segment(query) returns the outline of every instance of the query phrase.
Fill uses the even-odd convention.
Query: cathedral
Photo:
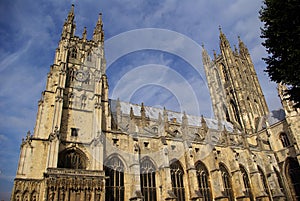
[[[238,48],[232,49],[224,33],[220,30],[219,46],[220,54],[215,53],[211,59],[203,45],[202,59],[210,93],[214,114],[214,119],[157,108],[109,99],[109,90],[104,51],[104,36],[102,18],[100,13],[91,40],[87,39],[86,28],[81,37],[75,36],[74,7],[73,5],[65,22],[55,55],[54,61],[49,70],[46,87],[39,102],[34,133],[28,132],[21,144],[19,161],[11,197],[12,201],[163,201],[167,200],[174,201],[293,201],[300,200],[300,154],[299,150],[300,140],[300,110],[293,107],[293,102],[287,100],[284,92],[286,86],[278,84],[278,92],[283,107],[282,111],[269,111],[248,50],[242,40],[238,38]]]

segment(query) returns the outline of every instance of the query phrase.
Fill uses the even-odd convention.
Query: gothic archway
[[[291,190],[292,196],[294,200],[300,200],[300,167],[298,162],[297,159],[293,158],[287,158],[285,168],[285,175],[286,177]]]
[[[173,162],[172,162],[170,166],[171,177],[172,187],[174,193],[177,198],[176,201],[185,201],[185,197],[184,180],[183,182],[184,176],[183,178],[184,173],[183,169],[179,161],[177,160]]]
[[[231,176],[230,176],[229,172],[224,164],[220,163],[219,166],[222,178],[224,189],[224,193],[225,197],[227,197],[229,201],[233,201],[235,200],[234,197],[232,186]]]
[[[86,169],[87,165],[87,158],[86,156],[81,150],[77,149],[69,149],[62,151],[59,155],[58,164],[58,168],[77,169]]]
[[[210,181],[209,177],[209,173],[206,167],[202,162],[198,161],[196,164],[197,177],[199,190],[201,193],[203,197],[203,201],[210,201],[212,200],[211,189]]]
[[[146,158],[141,161],[140,172],[141,187],[142,193],[144,197],[144,201],[155,201],[157,200],[156,183],[156,175],[155,177],[156,170],[155,172],[156,169],[153,163],[149,158]]]
[[[245,168],[243,167],[245,166],[240,165],[240,169],[242,176],[243,181],[245,190],[245,194],[249,197],[250,201],[254,201],[254,198],[252,192],[250,181],[248,174]]]
[[[118,156],[112,156],[105,164],[105,169],[104,167],[106,179],[105,188],[105,200],[108,201],[124,201],[124,165],[122,161],[120,160]]]

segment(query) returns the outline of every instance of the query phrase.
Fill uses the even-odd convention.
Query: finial
[[[130,116],[132,120],[134,118],[134,114],[133,109],[134,108],[130,107]]]
[[[73,21],[74,17],[74,4],[72,4],[71,8],[68,15],[68,20],[69,22]]]
[[[217,57],[216,52],[217,51],[213,50],[214,58],[215,60]]]
[[[73,3],[71,6],[70,12],[69,10],[69,15],[74,14],[74,7],[75,7]]]
[[[86,40],[87,34],[87,28],[85,26],[83,32],[82,36],[83,40]]]
[[[236,46],[237,45],[234,45],[234,49],[237,54],[238,50]]]
[[[219,27],[219,31],[222,32],[222,29],[220,24]]]
[[[201,45],[202,47],[204,50],[204,45],[203,41]]]
[[[144,116],[145,116],[145,109],[143,101],[141,104],[141,115]]]

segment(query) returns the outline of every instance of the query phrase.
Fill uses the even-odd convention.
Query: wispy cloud
[[[5,168],[0,179],[0,188],[7,192],[11,190],[12,180],[6,186],[7,180],[4,178],[11,178],[15,173],[20,141],[28,129],[33,130],[37,106],[37,102],[44,87],[46,75],[53,60],[55,49],[59,40],[62,26],[72,3],[75,3],[76,14],[77,34],[81,35],[84,26],[88,27],[88,36],[91,37],[99,12],[103,12],[105,38],[109,39],[117,34],[134,29],[149,28],[157,28],[168,29],[184,35],[199,44],[203,43],[211,56],[213,48],[218,51],[218,25],[222,26],[223,31],[227,36],[232,45],[237,43],[237,38],[239,34],[250,50],[263,89],[271,109],[280,107],[274,86],[269,81],[263,71],[265,65],[261,59],[266,53],[261,45],[258,12],[262,3],[261,0],[213,0],[209,1],[205,0],[178,1],[174,0],[121,0],[100,1],[94,0],[77,1],[71,0],[54,0],[50,1],[42,0],[38,1],[30,0],[2,0],[0,4],[0,88],[0,142],[6,140],[5,146],[0,147],[0,164],[7,164],[6,160],[11,161],[13,165]],[[207,89],[200,76],[192,76],[198,73],[188,61],[192,60],[201,64],[201,52],[191,50],[184,46],[182,39],[178,38],[170,41],[168,52],[154,53],[150,51],[140,51],[125,55],[113,64],[108,70],[111,87],[114,88],[118,80],[128,72],[139,66],[150,64],[155,64],[167,67],[182,76],[183,81],[171,82],[175,79],[169,75],[170,71],[164,70],[160,72],[154,72],[153,77],[162,78],[156,81],[166,88],[159,89],[158,85],[140,86],[133,86],[142,82],[145,77],[131,76],[124,80],[126,87],[137,87],[132,100],[160,105],[171,103],[170,107],[177,107],[181,104],[172,93],[174,88],[186,95],[187,87],[184,82],[193,90],[197,92],[195,96],[200,105],[201,113],[209,114],[211,106]],[[141,40],[130,43],[125,40],[114,45],[112,49],[106,51],[107,57],[112,56],[119,49],[139,44]],[[171,56],[175,53],[187,53],[188,59]],[[139,97],[144,90],[148,90],[149,94]],[[161,97],[160,101],[154,100],[151,95]],[[154,36],[153,39],[145,42],[153,43],[157,42]],[[190,104],[190,100],[182,99]],[[193,110],[189,106],[186,110]]]

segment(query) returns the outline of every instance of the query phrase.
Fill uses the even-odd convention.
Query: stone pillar
[[[262,201],[269,201],[269,200],[268,196],[264,190],[264,187],[262,182],[261,179],[260,175],[258,171],[252,171],[254,172],[250,172],[250,179],[252,184],[254,184],[255,185],[252,185],[253,189],[254,199]]]
[[[239,169],[234,170],[236,171],[231,172],[232,176],[232,183],[233,191],[235,196],[238,201],[246,201],[250,200],[245,194],[245,188],[242,177],[241,172],[240,173]]]
[[[140,148],[138,144],[138,139],[136,138],[134,138],[133,162],[130,168],[131,169],[132,179],[131,189],[132,189],[130,200],[133,201],[142,201],[143,199],[142,193],[141,193],[140,174]]]
[[[222,178],[222,176],[220,171],[216,166],[215,169],[211,170],[210,174],[211,176],[211,183],[212,191],[214,195],[216,201],[228,201],[228,199],[224,197],[223,193],[222,193],[224,189]]]
[[[166,142],[163,147],[163,164],[162,169],[163,167],[162,182],[163,180],[162,185],[163,185],[162,190],[163,191],[162,194],[163,195],[162,200],[166,200],[170,201],[174,200],[175,201],[176,199],[176,197],[174,193],[173,194],[172,186],[171,175],[169,161],[168,148]]]
[[[49,136],[49,143],[48,160],[48,167],[56,168],[57,166],[58,160],[59,142],[59,132],[58,127],[55,127],[55,130]]]
[[[194,158],[194,154],[191,146],[190,148],[189,146],[188,151],[187,153],[186,151],[186,159],[187,169],[188,181],[189,187],[190,199],[194,201],[202,201],[201,196],[199,192],[199,187],[197,179],[197,174],[196,169],[194,163],[195,165]]]

